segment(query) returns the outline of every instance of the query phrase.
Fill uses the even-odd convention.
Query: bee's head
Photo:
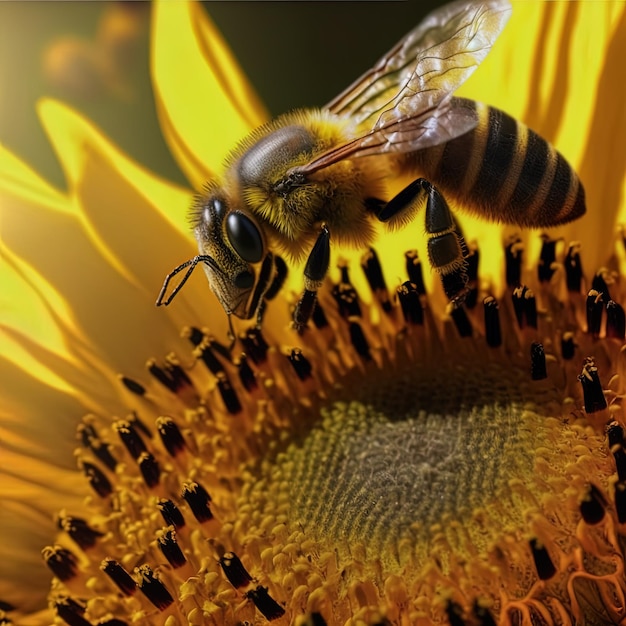
[[[194,212],[194,233],[207,277],[213,291],[226,311],[244,319],[250,319],[256,312],[262,297],[268,286],[272,265],[263,233],[259,225],[248,212],[229,206],[227,199],[216,195],[201,198],[197,203]]]

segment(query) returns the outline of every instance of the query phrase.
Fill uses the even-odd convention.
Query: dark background
[[[45,75],[43,59],[55,43],[62,39],[79,38],[88,43],[94,39],[110,2],[32,2],[0,2],[0,140],[56,186],[64,187],[62,173],[37,118],[34,103],[43,95],[53,96],[75,107],[102,128],[106,134],[132,157],[157,173],[179,183],[185,182],[169,153],[160,132],[153,103],[148,71],[149,51],[149,3],[127,3],[123,6],[135,11],[140,28],[123,78],[132,88],[132,98],[121,98],[110,90],[84,79],[85,89],[68,86]],[[203,2],[204,6],[221,31],[270,112],[277,114],[296,107],[323,105],[351,83],[417,23],[430,7],[442,3],[429,0],[425,2],[400,1],[288,2],[261,1],[253,2]],[[77,71],[83,78],[85,71],[79,64]]]

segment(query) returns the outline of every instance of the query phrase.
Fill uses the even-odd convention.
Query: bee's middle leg
[[[301,332],[311,317],[314,309],[318,290],[320,289],[328,271],[330,259],[330,233],[326,225],[323,225],[317,239],[310,252],[304,270],[304,291],[296,306],[293,316],[293,320],[294,326],[298,332]]]
[[[430,264],[441,276],[442,284],[447,297],[452,301],[461,302],[465,296],[468,282],[465,257],[467,252],[462,234],[443,195],[427,179],[419,178],[408,185],[387,203],[371,204],[377,217],[381,222],[398,221],[410,221],[415,213],[426,204],[425,227],[428,238],[427,245]]]

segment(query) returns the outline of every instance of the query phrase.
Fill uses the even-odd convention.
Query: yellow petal
[[[213,172],[219,171],[226,152],[255,127],[265,121],[267,115],[218,32],[208,18],[200,4],[184,2],[164,2],[153,4],[152,45],[152,72],[157,110],[165,137],[175,158],[195,189],[200,189]]]

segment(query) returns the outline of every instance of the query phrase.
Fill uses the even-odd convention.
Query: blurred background
[[[38,0],[26,2],[0,1],[0,141],[57,187],[64,187],[63,175],[38,120],[34,104],[43,95],[57,98],[80,110],[136,161],[174,182],[185,184],[185,180],[170,155],[158,126],[149,77],[149,40],[150,2],[51,2]],[[294,108],[324,105],[370,67],[440,1],[387,1],[304,2],[248,1],[203,2],[204,7],[231,46],[240,63],[272,115]]]

